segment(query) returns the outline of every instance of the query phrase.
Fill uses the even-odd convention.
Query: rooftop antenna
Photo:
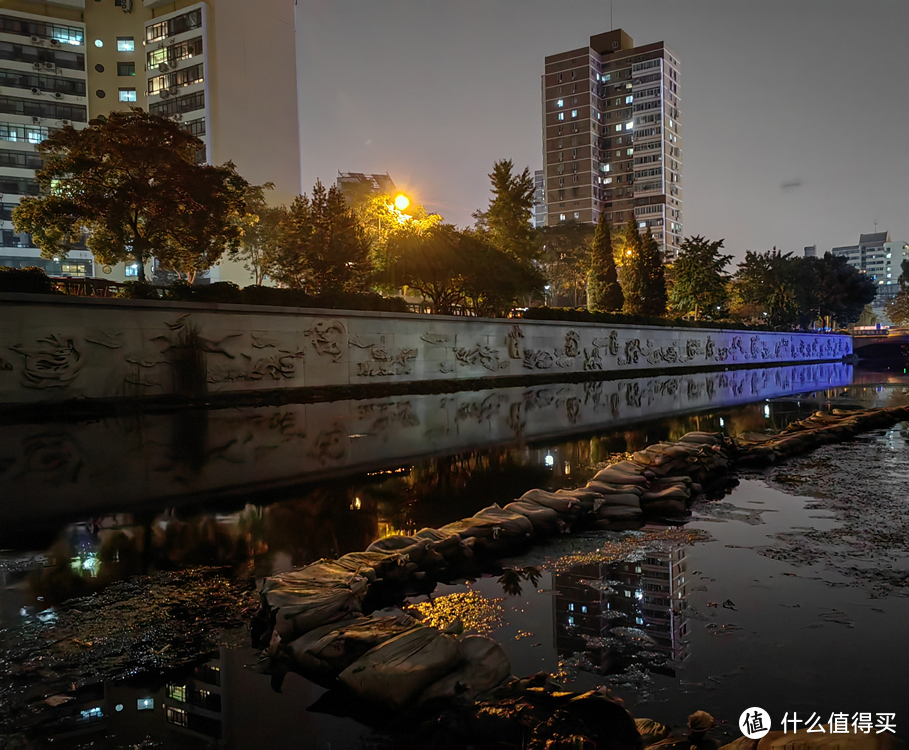
[[[878,222],[874,221],[874,230],[876,234],[877,227],[877,223]]]
[[[613,17],[613,8],[614,0],[610,0],[610,31],[614,30]]]

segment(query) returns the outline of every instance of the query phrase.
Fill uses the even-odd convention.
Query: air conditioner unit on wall
[[[161,89],[158,93],[160,97],[160,98],[164,99],[169,98],[171,94],[170,93],[167,89]]]
[[[34,35],[30,37],[30,41],[35,44],[40,44],[43,40],[39,37]]]
[[[65,96],[60,92],[56,92],[54,95],[54,97],[58,99],[61,99]]]
[[[56,39],[51,39],[49,43],[51,44],[49,45],[56,47],[60,45],[60,41]]]
[[[55,64],[52,62],[45,62],[44,64],[44,68],[48,70],[55,70],[56,68]]]

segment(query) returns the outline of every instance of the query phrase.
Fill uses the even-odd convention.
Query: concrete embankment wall
[[[200,398],[213,393],[245,393],[283,388],[347,387],[378,383],[407,383],[546,376],[604,372],[627,373],[739,365],[759,366],[839,359],[853,352],[850,336],[782,333],[473,318],[371,312],[0,294],[0,403],[31,403],[72,399],[121,398],[176,395]]]

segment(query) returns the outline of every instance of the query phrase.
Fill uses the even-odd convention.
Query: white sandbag
[[[390,617],[366,617],[320,627],[297,639],[289,646],[295,671],[311,679],[325,683],[333,680],[345,669],[375,647],[417,626],[419,622],[406,614]]]
[[[619,470],[613,467],[609,467],[601,470],[594,476],[593,481],[602,482],[612,484],[623,484],[621,485],[633,484],[641,486],[647,486],[648,480],[642,474]]]
[[[346,669],[339,675],[338,680],[359,698],[375,705],[398,709],[410,705],[425,688],[459,666],[462,660],[460,642],[453,636],[444,634],[434,628],[418,626],[372,649]]]
[[[420,697],[419,702],[424,703],[438,699],[449,699],[459,695],[472,700],[478,695],[497,686],[511,674],[511,666],[509,660],[500,644],[487,636],[471,635],[461,638],[461,650],[464,661],[461,666],[428,687]]]
[[[351,588],[315,587],[307,589],[301,587],[275,590],[264,595],[269,606],[277,609],[275,628],[283,642],[292,641],[317,627],[343,619],[361,611],[361,603],[366,591],[365,579],[361,587]]]
[[[529,502],[515,501],[505,506],[504,510],[522,515],[530,520],[537,534],[548,535],[561,533],[566,527],[565,523],[559,516],[558,512],[550,508]]]

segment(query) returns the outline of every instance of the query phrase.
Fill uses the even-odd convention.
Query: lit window
[[[631,130],[633,127],[633,121],[631,121],[625,124],[625,130]]]
[[[119,101],[124,102],[137,102],[137,92],[135,88],[119,88]]]
[[[578,115],[578,111],[576,110],[572,110],[571,115],[572,118],[576,118]]]
[[[625,97],[625,102],[626,104],[634,102],[633,101],[633,96],[631,95]]]
[[[569,616],[567,619],[568,625],[570,626],[574,626],[575,622],[574,618],[573,616]]]
[[[146,710],[154,710],[154,699],[150,698],[143,699],[137,699],[137,710],[141,711]]]
[[[167,695],[170,699],[181,702],[186,702],[186,685],[168,684],[167,687]]]
[[[117,50],[120,52],[135,52],[135,43],[133,37],[117,37]]]
[[[560,108],[564,106],[564,101],[561,99],[560,98],[557,102],[557,107],[561,107]]]
[[[574,212],[574,219],[577,220],[580,218],[580,213],[578,212]]]
[[[559,113],[558,114],[558,120],[563,121],[564,119],[564,114],[565,113],[561,112]]]
[[[586,605],[582,605],[581,610],[581,612],[586,614],[588,610]]]
[[[125,276],[130,277],[138,277],[138,264],[133,264],[125,267]]]
[[[564,214],[560,214],[560,221],[565,221],[566,219],[566,215]]]
[[[608,177],[604,179],[604,184],[611,184],[613,180],[613,178],[612,177]]]
[[[177,726],[186,727],[188,726],[188,715],[186,711],[181,709],[170,707],[166,707],[166,721]]]
[[[628,148],[626,151],[626,155],[630,156],[633,155],[634,151],[634,149],[632,148]]]
[[[574,603],[569,603],[568,606],[568,610],[570,611],[574,611],[575,608]]]
[[[615,130],[616,132],[620,132],[622,129],[622,128],[621,124],[619,124],[615,126]]]
[[[103,47],[103,41],[99,39],[96,39],[94,42],[95,46],[99,48]]]

